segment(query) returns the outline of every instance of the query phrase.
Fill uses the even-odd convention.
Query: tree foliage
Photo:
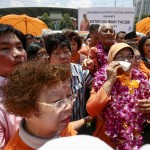
[[[75,28],[75,26],[73,24],[71,19],[70,18],[69,14],[64,14],[63,17],[60,22],[60,30],[66,29],[70,29],[74,30]]]
[[[41,20],[45,23],[48,27],[49,28],[53,30],[55,29],[54,26],[54,25],[50,17],[47,13],[44,13],[42,16]]]

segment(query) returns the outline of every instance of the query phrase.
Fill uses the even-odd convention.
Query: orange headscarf
[[[134,49],[132,47],[125,43],[117,43],[113,45],[110,47],[110,49],[108,55],[108,64],[109,64],[113,61],[116,54],[124,48],[130,48],[132,51],[134,55]]]

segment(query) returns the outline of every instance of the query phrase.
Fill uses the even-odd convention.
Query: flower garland
[[[132,72],[133,76],[132,77],[133,81],[132,86],[132,92],[131,89],[131,85],[126,85],[126,83],[119,79],[117,80],[112,89],[111,96],[111,100],[107,105],[103,111],[102,114],[103,119],[105,123],[106,133],[110,138],[116,145],[116,148],[122,150],[138,150],[141,146],[143,142],[143,138],[141,134],[143,129],[143,124],[146,120],[144,115],[136,109],[136,104],[138,100],[139,99],[150,98],[150,84],[146,81],[145,77],[142,73],[137,70],[133,69]],[[124,78],[123,75],[122,78]]]
[[[138,150],[142,144],[143,139],[141,135],[143,128],[143,124],[145,120],[145,116],[136,109],[136,104],[138,99],[149,98],[150,98],[150,85],[147,84],[146,78],[139,70],[133,69],[132,72],[132,80],[130,83],[127,77],[123,76],[118,77],[118,78],[112,89],[111,96],[111,100],[104,109],[102,113],[102,116],[105,123],[106,133],[110,138],[112,142],[116,143],[116,149],[123,150]],[[95,91],[98,91],[103,84],[106,80],[106,68],[108,64],[107,61],[107,55],[102,48],[102,44],[98,44],[98,51],[97,55],[99,59],[97,60],[100,62],[96,72],[95,71],[94,78],[94,84],[93,84]]]
[[[94,61],[98,62],[95,64],[99,64],[97,66],[97,70],[94,74],[94,79],[93,86],[95,90],[95,91],[99,91],[98,90],[103,84],[106,80],[107,79],[106,77],[106,73],[105,71],[108,64],[107,59],[107,52],[106,54],[102,47],[102,45],[100,42],[97,46],[97,60]]]

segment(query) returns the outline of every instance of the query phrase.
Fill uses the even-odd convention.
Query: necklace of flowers
[[[111,141],[116,144],[116,149],[123,150],[138,150],[141,146],[143,142],[143,138],[141,134],[143,129],[143,124],[146,119],[144,115],[136,109],[136,104],[138,99],[150,98],[150,85],[146,79],[146,77],[139,71],[133,68],[132,73],[132,79],[130,85],[128,81],[128,78],[123,75],[118,77],[118,78],[112,89],[111,96],[111,100],[104,109],[102,113],[102,116],[105,123],[106,135],[110,137]]]
[[[93,86],[96,92],[97,90],[98,92],[98,90],[103,84],[106,80],[107,79],[106,77],[106,73],[105,71],[108,64],[107,59],[107,54],[104,50],[101,43],[100,42],[97,46],[97,58],[96,63],[97,61],[96,65],[97,63],[97,70],[94,74],[94,79]]]

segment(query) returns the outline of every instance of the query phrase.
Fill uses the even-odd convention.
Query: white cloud
[[[85,7],[91,7],[92,5],[92,1],[90,0],[71,0],[65,5],[68,7],[74,8]]]

